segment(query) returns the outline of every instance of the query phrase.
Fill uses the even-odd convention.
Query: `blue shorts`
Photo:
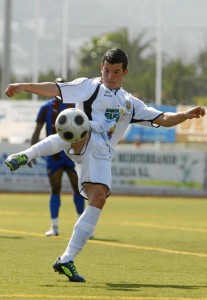
[[[73,161],[63,152],[65,151],[62,151],[54,155],[49,156],[48,155],[46,159],[47,163],[46,162],[48,176],[52,175],[54,173],[58,170],[62,168],[62,169],[67,170],[74,172],[76,172],[75,169],[75,165]]]

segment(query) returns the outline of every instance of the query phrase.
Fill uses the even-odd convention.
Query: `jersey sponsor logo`
[[[118,108],[117,109],[113,109],[107,108],[105,113],[106,119],[106,121],[109,125],[109,127],[107,131],[107,136],[109,140],[111,139],[114,133],[116,128],[116,124],[119,120],[123,113],[123,110]]]
[[[116,124],[113,124],[115,125],[111,126],[107,132],[107,136],[109,140],[111,139],[113,135],[116,128]]]
[[[107,108],[105,114],[107,123],[108,122],[112,122],[110,121],[115,120],[117,123],[120,117],[120,110],[118,109],[113,109]]]
[[[112,97],[112,94],[109,92],[111,91],[105,90],[104,96],[108,97]]]

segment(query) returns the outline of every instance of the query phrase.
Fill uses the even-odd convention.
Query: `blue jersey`
[[[75,105],[70,103],[71,104],[62,103],[57,99],[54,97],[41,106],[41,107],[37,116],[36,121],[37,123],[46,124],[46,136],[48,136],[56,133],[55,126],[55,121],[59,113],[65,109],[75,107]]]
[[[46,136],[57,133],[56,132],[55,125],[55,121],[59,113],[65,109],[75,107],[75,105],[70,103],[70,104],[61,103],[58,99],[54,97],[41,106],[36,119],[36,123],[45,124],[46,126]],[[62,167],[66,168],[70,168],[74,169],[74,165],[73,161],[70,160],[63,151],[60,152],[54,155],[50,156],[47,157],[47,167],[49,175],[53,173],[57,170]]]

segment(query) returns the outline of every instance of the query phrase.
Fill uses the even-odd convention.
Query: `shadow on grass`
[[[17,237],[19,236],[0,236],[0,239],[16,239],[16,240],[20,239],[24,239],[24,237],[19,237],[21,236]]]
[[[171,285],[147,284],[115,284],[109,283],[107,284],[106,285],[107,289],[111,290],[128,291],[135,291],[140,289],[141,288],[164,288],[181,289],[188,290],[202,288],[206,288],[207,286],[196,286],[178,285]]]

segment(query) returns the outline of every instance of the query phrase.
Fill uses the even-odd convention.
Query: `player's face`
[[[127,74],[128,70],[129,69],[123,70],[123,63],[111,64],[106,61],[105,62],[101,64],[101,70],[102,78],[103,82],[107,88],[112,89],[117,89],[121,87],[124,76]]]

